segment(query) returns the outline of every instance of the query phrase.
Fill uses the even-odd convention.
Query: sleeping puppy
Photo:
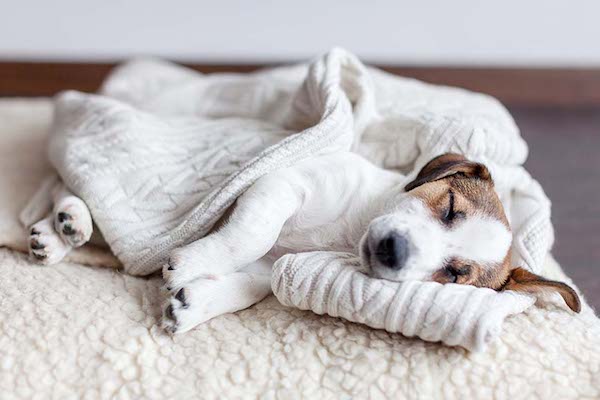
[[[274,261],[284,254],[311,251],[329,251],[350,252],[359,255],[366,271],[374,277],[396,281],[414,280],[466,284],[498,290],[513,290],[533,293],[557,291],[573,311],[580,312],[580,301],[575,291],[564,283],[548,280],[510,264],[512,236],[506,215],[494,188],[492,177],[486,167],[455,154],[445,154],[430,161],[410,183],[403,175],[376,167],[360,156],[350,152],[307,159],[291,167],[272,172],[258,179],[237,201],[226,216],[204,238],[173,251],[162,271],[168,293],[163,316],[163,327],[173,333],[184,332],[213,317],[245,308],[259,301],[270,293],[270,269]],[[89,213],[82,201],[68,193],[55,199],[55,228],[70,246],[78,245],[92,234]],[[30,251],[36,259],[44,251],[43,260],[62,258],[66,252],[56,255],[47,251],[40,236],[42,221],[31,228]],[[56,205],[66,203],[67,198],[72,209],[67,213]]]

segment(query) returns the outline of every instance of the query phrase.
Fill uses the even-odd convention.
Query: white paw
[[[223,313],[219,308],[219,295],[215,296],[213,292],[220,287],[214,284],[218,281],[200,279],[193,282],[189,285],[170,292],[167,299],[163,314],[162,323],[163,329],[172,334],[187,332],[198,325]]]
[[[220,315],[244,309],[260,301],[271,292],[270,262],[266,273],[262,273],[265,269],[261,267],[251,272],[238,272],[219,276],[212,279],[200,278],[188,283],[181,287],[170,291],[167,296],[163,314],[162,323],[163,328],[171,333],[180,333],[185,332],[200,324]]]
[[[58,232],[65,242],[74,247],[79,247],[89,241],[93,231],[92,219],[88,209],[84,202],[80,199],[74,196],[70,196],[60,201],[61,202],[55,207],[54,214],[54,224],[56,232]]]
[[[55,264],[62,260],[71,249],[70,245],[64,242],[54,229],[52,216],[35,223],[30,229],[30,234],[28,242],[29,253],[33,259],[44,265],[48,265]]]
[[[206,258],[194,251],[190,252],[187,248],[180,248],[171,252],[169,259],[162,268],[162,274],[168,290],[174,291],[182,287],[187,283],[199,278],[209,279],[216,279],[217,276],[212,269],[205,266],[208,263],[201,261]]]

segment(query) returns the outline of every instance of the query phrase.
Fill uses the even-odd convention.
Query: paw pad
[[[83,204],[75,203],[70,204],[64,204],[60,206],[59,211],[54,214],[54,225],[56,232],[58,232],[66,243],[73,247],[78,247],[83,245],[90,239],[92,232],[92,221],[88,211]]]
[[[35,258],[40,261],[43,261],[47,259],[47,255],[46,254],[42,254],[33,252],[31,253],[34,257]]]
[[[76,233],[76,229],[75,231],[70,224],[65,224],[63,227],[63,233],[70,236],[74,235]]]
[[[189,306],[189,305],[186,301],[185,293],[185,289],[183,288],[181,288],[177,293],[175,296],[175,300],[176,299],[182,303],[182,307],[184,308],[188,308]]]
[[[45,248],[45,245],[40,243],[36,239],[32,239],[30,243],[30,248],[34,250],[41,250]]]
[[[169,305],[165,310],[165,316],[170,319],[174,321],[176,321],[176,317],[174,315],[174,309],[172,305]]]
[[[67,220],[72,220],[72,216],[69,214],[65,212],[60,212],[57,214],[57,218],[60,223],[62,223],[66,221]]]

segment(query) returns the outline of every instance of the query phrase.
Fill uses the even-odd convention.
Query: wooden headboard
[[[600,68],[594,69],[501,68],[416,67],[379,66],[384,70],[399,75],[412,77],[432,83],[458,86],[495,96],[509,106],[524,106],[595,107],[600,106]],[[91,92],[96,91],[105,76],[116,64],[112,63],[21,62],[17,61],[0,61],[0,96],[50,96],[62,90],[69,89]],[[203,73],[222,72],[247,72],[269,66],[262,64],[231,65],[199,64],[184,64]]]

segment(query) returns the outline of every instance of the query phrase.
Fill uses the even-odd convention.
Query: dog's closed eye
[[[449,190],[448,195],[448,207],[443,211],[442,220],[446,225],[451,225],[456,221],[454,220],[460,219],[465,217],[465,213],[456,209],[456,200],[454,192],[451,190]]]
[[[471,265],[460,265],[462,266],[447,265],[445,268],[445,272],[448,278],[448,281],[452,283],[456,283],[463,277],[468,277],[470,274],[472,269]]]
[[[476,269],[469,263],[464,263],[456,259],[452,259],[446,262],[444,267],[434,273],[432,277],[434,281],[444,284],[449,283],[467,284],[471,282],[473,278],[473,274],[476,274]]]

